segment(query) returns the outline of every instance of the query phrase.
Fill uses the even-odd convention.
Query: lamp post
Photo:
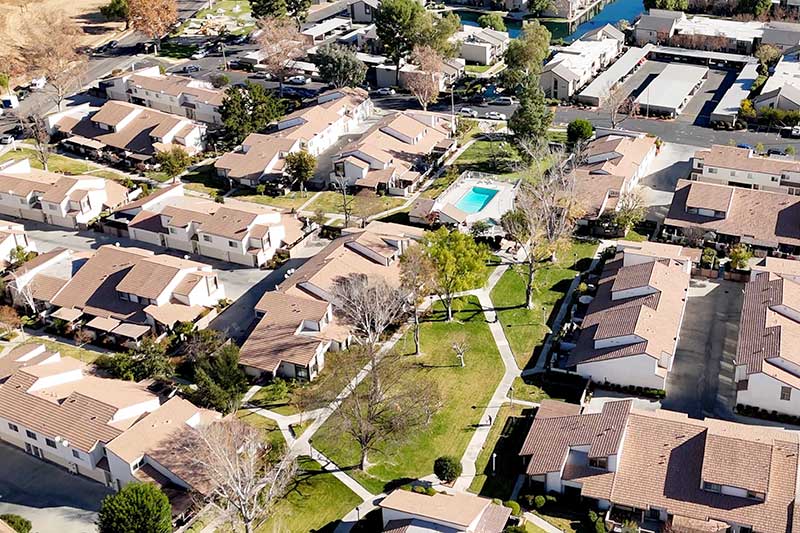
[[[513,386],[509,388],[509,394],[510,404],[512,408],[514,404],[514,398],[513,396],[514,390]]]
[[[497,454],[496,453],[492,453],[492,475],[495,475],[496,471],[496,458]]]

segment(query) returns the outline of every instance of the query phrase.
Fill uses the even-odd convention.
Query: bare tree
[[[407,73],[406,82],[406,87],[417,99],[421,107],[426,111],[428,107],[431,103],[435,103],[438,98],[440,90],[439,79],[442,69],[442,57],[436,50],[429,46],[416,46],[412,52],[411,63],[417,66],[417,70]]]
[[[11,271],[7,273],[13,280],[9,283],[9,287],[12,297],[12,301],[16,302],[21,301],[25,307],[35,314],[38,313],[36,302],[33,296],[33,281],[26,283],[21,283],[19,278],[15,272]]]
[[[415,245],[408,248],[400,259],[400,278],[402,287],[407,291],[410,304],[413,308],[412,312],[414,324],[413,335],[415,346],[414,356],[421,353],[420,334],[419,306],[427,296],[431,294],[435,285],[435,269],[430,259],[422,248]]]
[[[608,89],[600,100],[600,108],[608,111],[610,124],[612,129],[616,129],[628,118],[633,117],[639,114],[639,105],[632,96],[626,96],[621,89]]]
[[[347,396],[329,418],[340,433],[349,436],[358,444],[360,452],[359,467],[364,472],[368,466],[368,454],[379,450],[382,443],[398,440],[410,433],[429,424],[433,416],[442,405],[436,383],[422,377],[408,359],[392,352],[371,360],[367,351],[351,350],[350,356],[342,363],[344,368],[339,368],[321,387],[319,393],[331,400],[342,395]],[[351,378],[363,368],[367,371],[364,379],[359,383]]]
[[[259,25],[261,32],[258,37],[258,42],[261,48],[263,57],[262,62],[267,72],[279,81],[279,95],[283,96],[284,81],[290,74],[296,70],[295,65],[296,61],[306,55],[307,47],[297,26],[288,18],[267,17],[259,21]]]
[[[397,322],[403,313],[406,299],[404,292],[400,289],[389,285],[383,277],[371,278],[364,274],[352,273],[346,276],[335,279],[331,291],[334,304],[347,323],[351,325],[356,335],[364,346],[371,357],[375,356],[377,352],[376,347],[388,327]]]
[[[462,368],[466,366],[465,361],[465,355],[469,347],[466,335],[462,332],[456,335],[453,340],[451,347],[459,360],[460,364]]]
[[[177,4],[177,0],[128,0],[128,5],[129,13],[128,17],[131,27],[153,39],[157,53],[160,49],[161,38],[169,31],[178,18]]]
[[[235,418],[226,419],[202,426],[194,430],[187,430],[175,440],[173,447],[177,456],[189,461],[189,468],[209,487],[206,496],[220,503],[223,509],[234,522],[241,524],[246,533],[252,533],[259,522],[268,516],[275,502],[284,496],[296,473],[296,462],[288,451],[274,449],[263,439],[259,430]]]
[[[637,187],[631,190],[621,194],[614,215],[614,223],[623,230],[623,233],[627,233],[630,228],[644,219],[646,212],[646,203],[641,189]]]
[[[345,218],[345,227],[349,227],[352,214],[352,204],[355,199],[347,194],[348,188],[348,179],[344,176],[335,175],[331,179],[331,184],[333,188],[341,193],[341,203],[340,205],[342,213]]]
[[[40,115],[35,113],[26,116],[20,115],[19,119],[25,136],[29,138],[33,141],[36,160],[41,164],[44,170],[48,170],[48,164],[51,153],[51,137],[49,129],[44,118]]]

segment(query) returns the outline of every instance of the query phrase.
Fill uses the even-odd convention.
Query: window
[[[371,14],[371,6],[370,6],[366,4],[364,6],[364,13],[367,15]]]
[[[15,432],[19,432],[19,430],[18,426],[12,423],[8,423],[8,426],[10,430]]]
[[[207,242],[212,242],[212,237],[209,235],[203,235],[203,240]]]
[[[45,439],[47,446],[48,446],[55,449],[57,447],[55,441],[49,438],[47,438]]]
[[[603,469],[607,469],[608,463],[608,457],[596,457],[589,459],[589,466],[595,468]]]
[[[26,433],[27,437],[33,440],[37,440],[37,435],[29,430],[26,430]]]
[[[73,448],[72,453],[73,457],[77,459],[81,459],[81,455],[79,451],[74,449]]]
[[[765,494],[761,492],[759,492],[748,490],[747,493],[747,498],[762,501],[765,499]]]
[[[782,385],[780,395],[780,399],[784,401],[789,401],[791,398],[791,387],[783,386]]]
[[[721,485],[716,483],[707,482],[703,482],[703,489],[710,492],[720,493],[721,491]]]
[[[234,241],[228,241],[228,245],[233,248],[237,246],[237,243]]]
[[[778,181],[778,177],[774,176],[771,179],[771,181],[776,182]]]
[[[134,471],[139,469],[143,465],[144,459],[144,457],[142,457],[139,459],[134,463],[133,462],[132,468]]]
[[[715,168],[710,167],[708,168],[707,169],[709,174],[717,174],[718,170]]]
[[[129,297],[128,293],[122,292],[120,292],[119,295],[120,299],[125,301],[129,301]]]
[[[168,230],[170,234],[174,234],[175,233],[175,229],[171,227],[169,227]]]
[[[730,176],[734,177],[736,176],[736,172],[735,170],[731,170],[730,172]]]

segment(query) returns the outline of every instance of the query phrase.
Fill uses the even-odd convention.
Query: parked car
[[[786,156],[787,154],[785,150],[774,148],[772,148],[767,150],[767,155],[771,156],[775,155],[776,156]]]
[[[268,73],[264,72],[256,72],[248,77],[254,79],[267,80],[271,80],[272,76]]]
[[[109,49],[114,49],[118,47],[119,46],[119,42],[116,40],[112,40],[107,43],[108,50]]]
[[[516,99],[512,97],[508,96],[503,96],[496,98],[494,102],[496,105],[507,106],[513,105],[517,103]]]
[[[465,108],[461,108],[460,113],[461,115],[466,117],[477,118],[479,114],[478,114],[477,110],[467,107],[463,107]]]
[[[26,99],[30,94],[30,90],[26,88],[20,88],[16,90],[16,94],[18,101],[22,101]]]
[[[202,59],[206,57],[208,55],[208,51],[205,49],[200,49],[191,55],[191,59],[196,60]]]
[[[744,143],[737,144],[738,149],[739,148],[745,149],[754,150],[754,148],[752,145]]]
[[[800,137],[800,126],[795,126],[791,128],[791,136],[794,137]]]
[[[485,118],[495,120],[506,120],[507,118],[506,114],[501,113],[494,111],[490,111],[485,114]]]
[[[46,85],[47,81],[46,77],[41,77],[35,78],[31,80],[29,86],[30,90],[39,90],[43,89]]]
[[[186,73],[199,72],[200,70],[199,66],[192,64],[188,65],[186,65],[182,70]]]
[[[391,96],[396,94],[396,93],[395,89],[388,87],[384,87],[376,90],[376,94],[380,96]]]
[[[287,79],[286,82],[295,85],[304,85],[309,83],[310,82],[310,78],[308,78],[302,75],[295,75],[297,76],[292,76]]]
[[[15,137],[13,135],[9,134],[0,134],[0,144],[6,145],[10,144],[14,141]]]

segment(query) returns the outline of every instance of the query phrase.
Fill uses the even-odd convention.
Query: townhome
[[[250,134],[244,141],[240,149],[224,154],[215,164],[217,175],[228,180],[233,185],[242,185],[254,187],[261,182],[281,179],[283,175],[286,155],[302,150],[308,151],[311,155],[318,156],[338,142],[341,137],[356,131],[373,112],[373,103],[364,89],[343,88],[327,91],[319,96],[314,106],[298,110],[281,119],[270,134]]]
[[[713,145],[710,150],[697,151],[692,159],[692,180],[741,187],[751,189],[786,193],[800,195],[800,162],[786,158],[758,156],[752,149],[720,145]]]
[[[409,86],[409,80],[421,73],[418,66],[402,60],[399,72],[395,64],[384,58],[383,62],[373,60],[375,77],[375,87],[380,88],[397,87],[408,90]],[[465,74],[466,59],[460,58],[445,58],[440,61],[437,68],[432,75],[440,92],[446,91]]]
[[[677,240],[702,236],[707,240],[729,245],[742,242],[760,253],[781,253],[795,256],[800,254],[800,198],[789,194],[742,188],[695,181],[679,180],[668,212],[663,223],[663,236],[668,239]]]
[[[180,322],[194,323],[200,329],[216,316],[216,305],[225,295],[224,288],[215,271],[208,265],[138,248],[103,245],[95,252],[71,252],[57,249],[38,257],[15,275],[11,290],[13,298],[30,306],[32,300],[36,308],[43,311],[48,321],[67,333],[80,329],[87,331],[95,339],[103,343],[125,346],[135,345],[146,336],[164,334]]]
[[[430,495],[397,489],[384,498],[378,505],[381,511],[383,524],[383,531],[390,532],[412,531],[422,533],[436,532],[499,533],[503,531],[510,517],[511,509],[495,503],[490,499],[467,493],[438,493]]]
[[[164,112],[123,101],[110,100],[98,108],[83,106],[49,116],[48,120],[62,146],[75,153],[112,163],[124,162],[132,166],[142,165],[151,166],[156,164],[155,157],[158,152],[170,150],[177,146],[193,156],[205,150],[206,126],[185,117]]]
[[[540,85],[547,97],[562,100],[568,100],[585,86],[597,75],[599,71],[610,65],[621,52],[624,42],[624,35],[615,28],[611,28],[604,31],[585,36],[565,47],[556,47],[554,56],[545,64],[540,79]]]
[[[454,125],[450,117],[434,113],[406,111],[389,115],[376,124],[358,140],[344,147],[334,158],[334,176],[346,178],[347,183],[359,189],[366,189],[405,197],[414,191],[423,177],[433,168],[443,162],[446,157],[456,146],[456,141],[451,136]]]
[[[452,41],[460,43],[460,57],[470,63],[474,63],[482,65],[490,65],[502,58],[508,45],[510,38],[507,32],[499,31],[488,28],[481,28],[473,26],[462,26],[460,31],[453,36]]]
[[[223,90],[214,88],[210,82],[172,74],[161,74],[159,66],[153,66],[130,72],[99,82],[99,89],[108,99],[123,101],[209,124],[222,125],[220,110],[225,94]]]
[[[785,51],[775,66],[771,68],[770,73],[758,96],[753,98],[753,105],[760,110],[771,108],[793,111],[800,109],[800,84],[797,80],[800,76],[800,49],[797,45]]]
[[[27,158],[0,163],[0,213],[6,215],[64,227],[85,229],[89,223],[100,215],[103,211],[116,208],[128,202],[133,195],[127,188],[116,182],[95,176],[83,175],[69,176],[33,168]]]
[[[104,220],[104,231],[144,242],[252,267],[260,267],[272,259],[278,250],[288,248],[304,236],[303,225],[296,216],[267,206],[228,199],[223,203],[184,194],[183,184],[178,183],[117,210]]]
[[[49,350],[40,344],[26,344],[13,349],[0,358],[0,440],[23,450],[35,457],[55,464],[117,490],[132,482],[153,482],[161,485],[173,505],[173,513],[182,514],[191,502],[190,491],[201,495],[208,492],[207,480],[190,467],[192,460],[174,449],[180,436],[221,418],[219,413],[199,408],[179,397],[163,398],[150,390],[151,382],[134,382],[98,377],[90,365]]]
[[[545,400],[538,411],[520,453],[526,464],[526,474],[534,492],[547,493],[554,492],[581,499],[600,510],[609,528],[621,528],[624,522],[633,520],[642,530],[691,532],[728,531],[735,533],[766,532],[790,532],[800,530],[797,519],[790,510],[796,506],[800,446],[795,432],[774,428],[747,425],[712,419],[690,419],[687,415],[663,410],[641,410],[633,406],[633,400],[608,401],[599,409],[582,408],[578,405]]]
[[[17,250],[21,250],[25,252],[37,252],[36,246],[32,239],[28,237],[22,224],[4,221],[0,221],[0,266],[7,266],[13,262]]]
[[[314,380],[325,365],[325,353],[346,348],[350,339],[350,329],[336,317],[331,289],[338,278],[352,274],[362,274],[371,278],[381,277],[391,284],[399,284],[399,256],[415,241],[421,238],[425,231],[410,226],[374,221],[362,229],[346,229],[341,236],[307,261],[278,286],[276,291],[267,292],[255,306],[257,324],[241,348],[240,363],[249,375],[260,377],[281,377],[289,379]]]
[[[564,364],[581,375],[598,383],[609,383],[665,390],[668,375],[672,368],[681,325],[683,319],[691,272],[691,260],[683,255],[681,246],[645,242],[639,243],[619,241],[617,256],[605,265],[597,287],[597,292],[588,308],[575,344]]]

